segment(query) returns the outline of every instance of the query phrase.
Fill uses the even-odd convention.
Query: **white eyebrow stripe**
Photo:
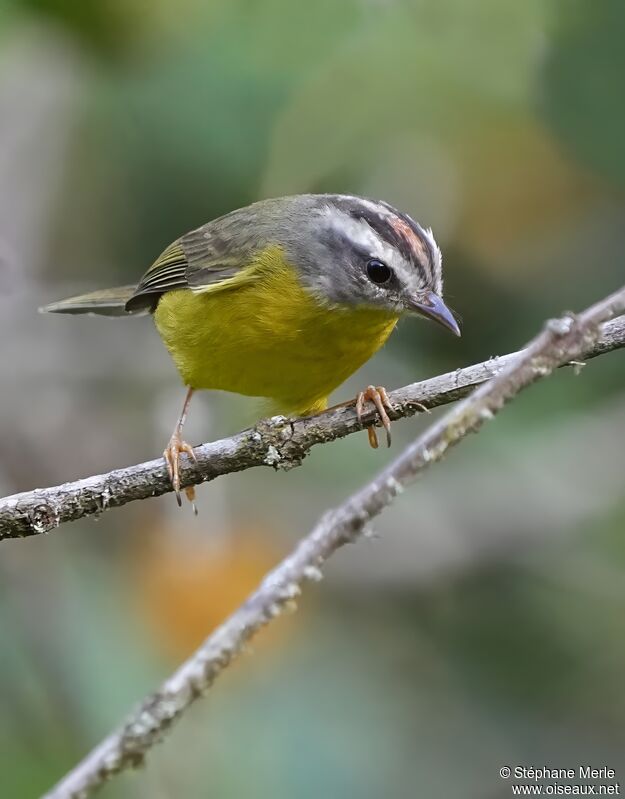
[[[442,271],[442,255],[431,228],[426,228],[411,218],[386,203],[347,194],[329,196],[327,204],[322,207],[320,215],[326,223],[373,257],[378,257],[393,268],[402,283],[430,289],[441,295],[443,286]],[[385,220],[395,227],[399,224],[405,225],[408,240],[412,234],[418,242],[424,257],[410,257],[407,261],[366,218],[360,218],[333,201],[332,198],[344,201],[356,210],[360,207],[365,215],[370,214]]]
[[[383,239],[374,229],[369,226],[365,220],[358,220],[334,206],[327,206],[322,214],[329,220],[330,224],[346,236],[355,244],[369,253],[371,257],[377,257],[386,262],[391,262],[395,256],[395,249]]]

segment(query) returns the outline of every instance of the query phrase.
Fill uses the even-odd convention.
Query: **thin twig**
[[[171,492],[172,488],[163,459],[154,460],[57,486],[24,492],[0,499],[0,540],[24,537],[49,532],[63,523],[91,515],[98,515],[110,508]],[[300,465],[313,446],[344,437],[361,429],[353,404],[326,411],[316,416],[295,420],[278,417],[262,421],[252,428],[230,437],[196,447],[197,464],[187,463],[182,470],[181,487],[199,484],[225,474],[263,465],[284,469],[289,469]],[[515,359],[520,353],[512,353],[400,388],[388,394],[394,408],[391,418],[398,419],[463,398],[476,386],[490,379]],[[586,360],[625,346],[625,317],[606,323],[599,339],[580,353],[580,357]],[[366,427],[376,422],[376,413],[369,408],[362,418]]]
[[[585,357],[600,338],[600,323],[625,309],[625,288],[580,314],[549,321],[542,332],[527,348],[501,368],[496,375],[433,424],[377,476],[337,508],[326,513],[308,536],[301,540],[291,555],[266,576],[260,586],[155,693],[151,694],[120,728],[111,734],[64,778],[44,799],[83,799],[119,772],[142,764],[146,754],[193,702],[210,688],[218,675],[239,653],[256,632],[293,603],[305,581],[321,579],[320,567],[340,547],[359,538],[369,522],[391,503],[404,487],[444,455],[449,448],[477,430],[524,388],[568,361]]]

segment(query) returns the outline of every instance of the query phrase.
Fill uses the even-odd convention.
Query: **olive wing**
[[[254,279],[252,264],[253,248],[245,241],[242,246],[233,247],[232,240],[220,235],[219,229],[213,229],[214,222],[190,232],[171,244],[145,273],[126,305],[126,311],[155,310],[159,297],[168,291],[185,288],[197,293],[235,288]]]

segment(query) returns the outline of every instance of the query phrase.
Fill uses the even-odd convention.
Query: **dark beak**
[[[438,323],[449,330],[457,336],[461,336],[461,330],[455,318],[449,309],[438,295],[433,292],[428,292],[425,297],[421,297],[417,300],[410,300],[407,304],[409,309],[421,315]]]

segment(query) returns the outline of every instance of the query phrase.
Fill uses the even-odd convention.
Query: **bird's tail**
[[[73,297],[46,305],[40,308],[40,312],[75,314],[93,314],[107,316],[123,316],[137,313],[126,309],[126,304],[135,291],[136,286],[131,285],[96,291]]]

